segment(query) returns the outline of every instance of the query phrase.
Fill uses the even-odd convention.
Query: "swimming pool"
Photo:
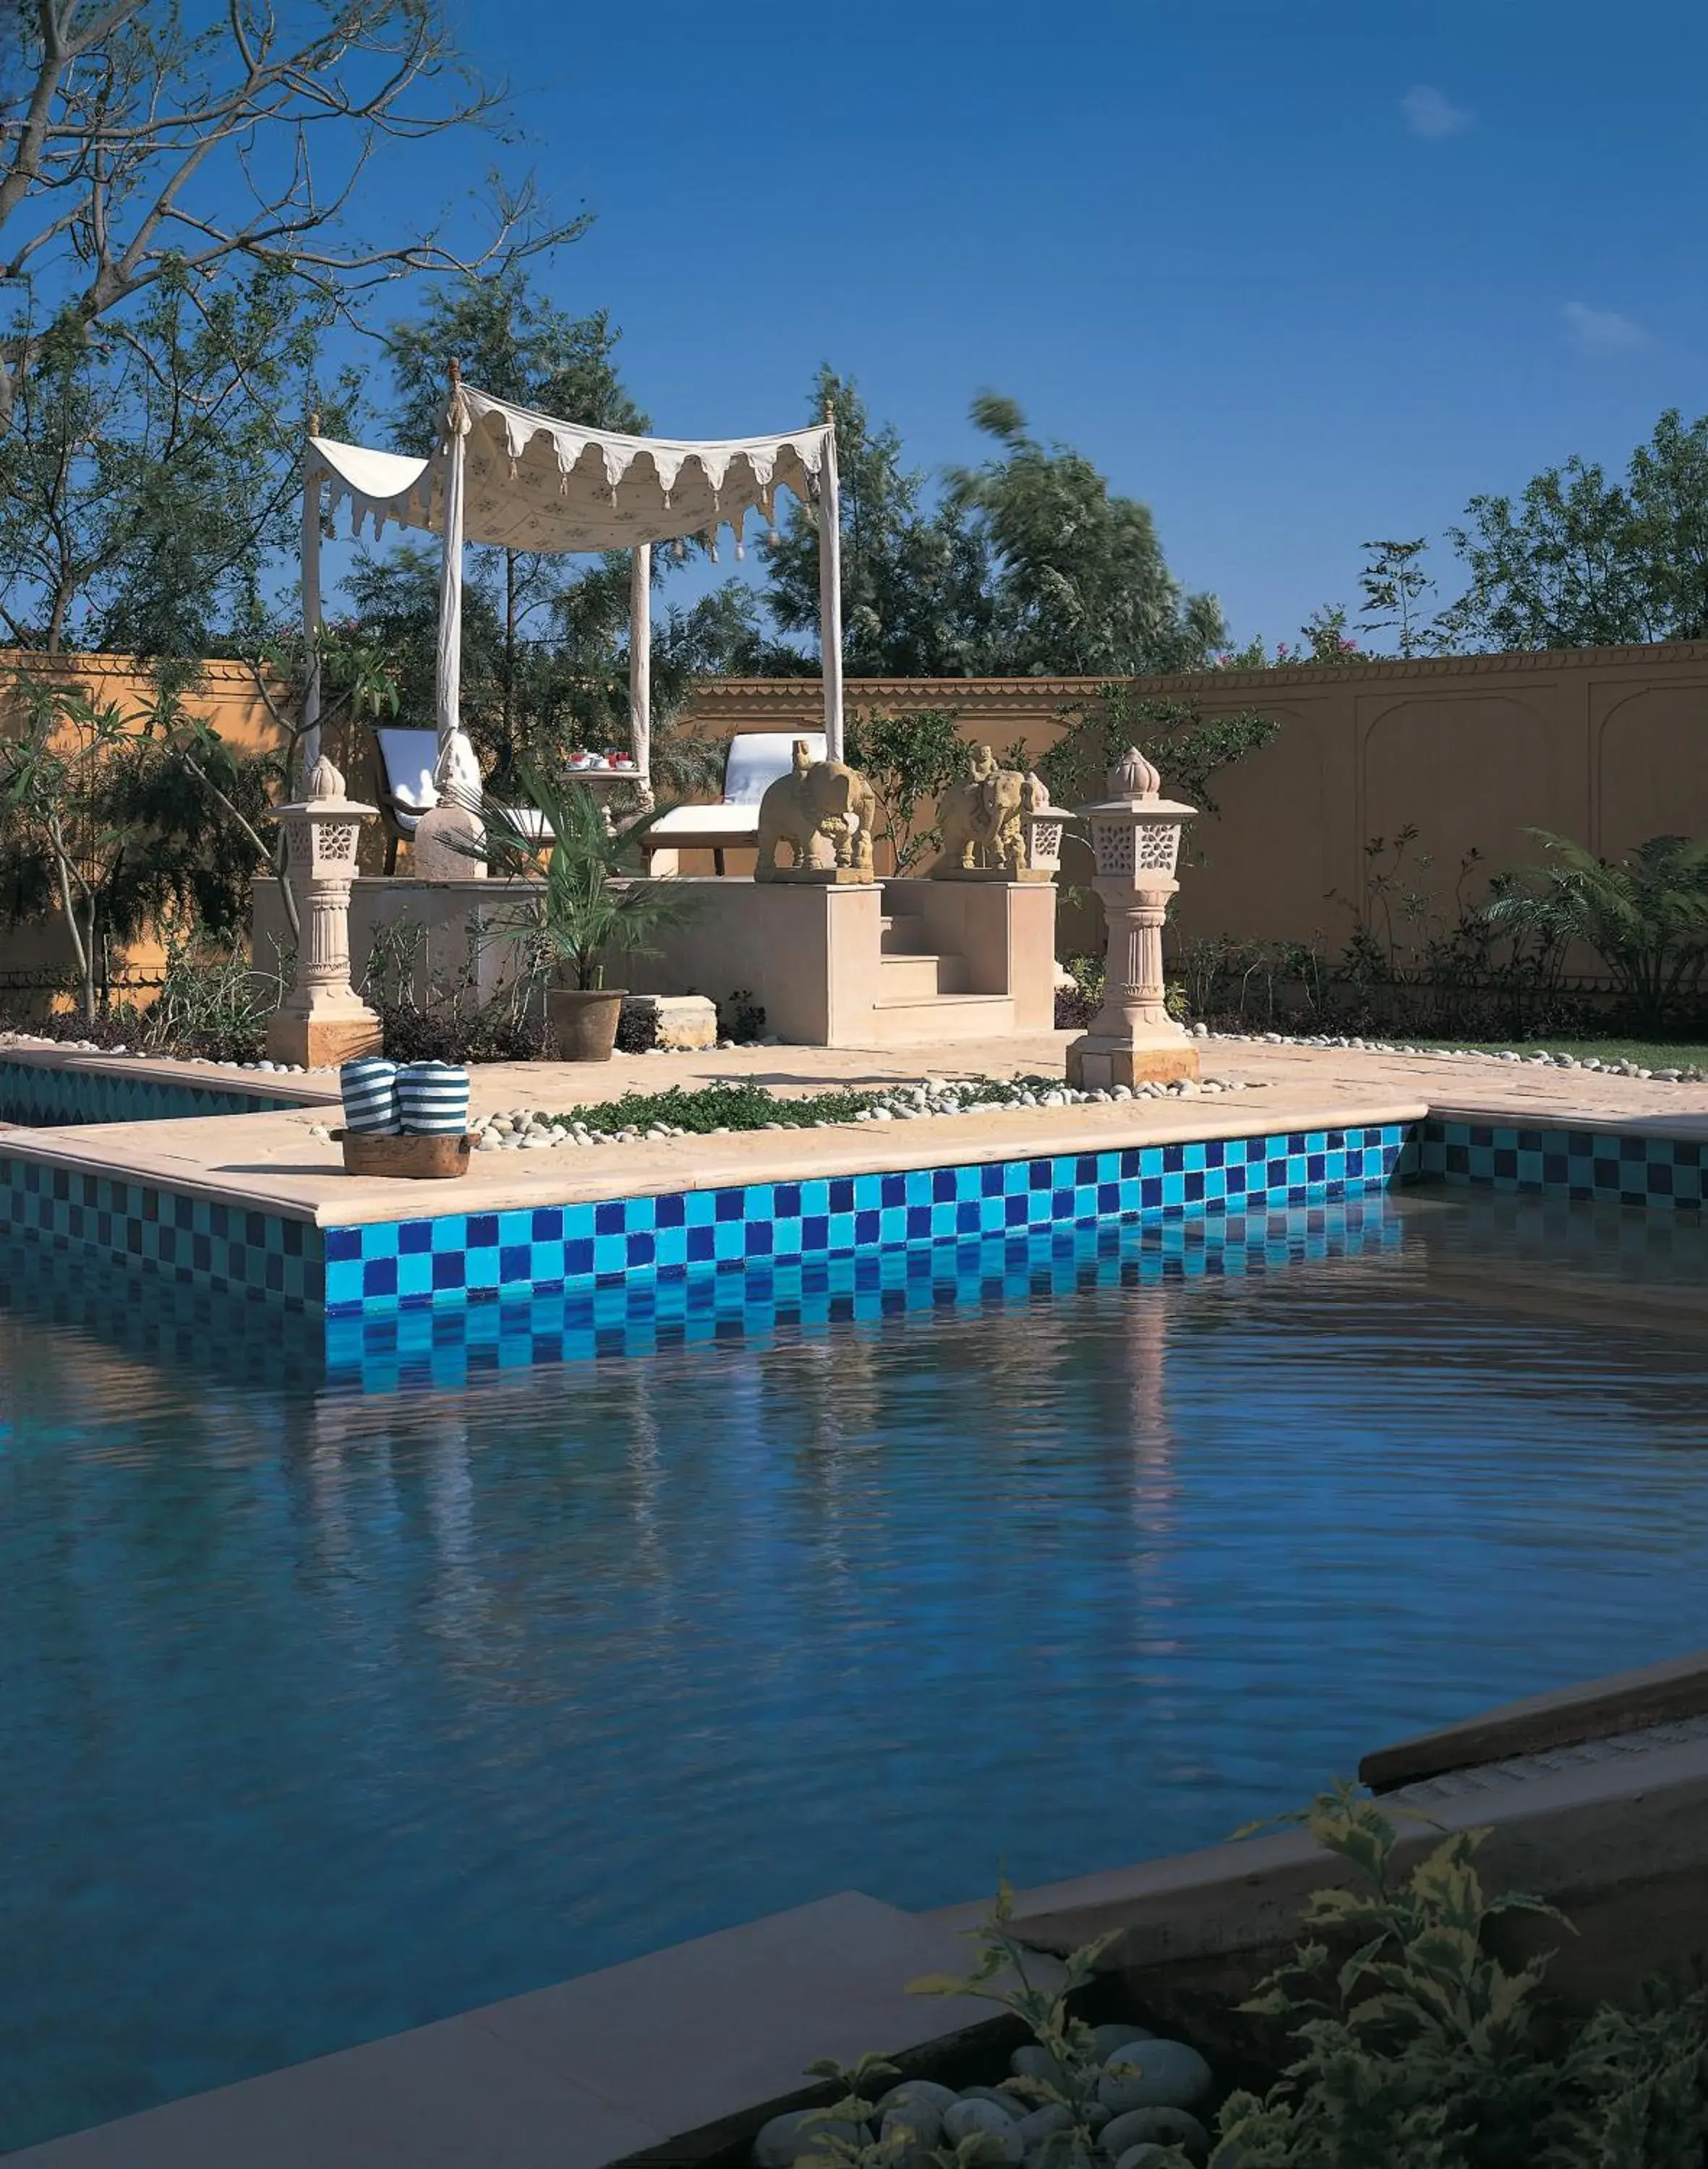
[[[1458,1191],[1385,1196],[1246,1220],[1060,1231],[800,1271],[693,1280],[665,1315],[627,1296],[503,1308],[376,1322],[343,1345],[254,1307],[174,1313],[167,1291],[62,1255],[12,1256],[0,1288],[0,2148],[432,2018],[848,1885],[918,1907],[1083,1871],[1204,1841],[1299,1799],[1380,1740],[1541,1687],[1670,1655],[1708,1639],[1708,1340],[1695,1301],[1708,1247],[1689,1218]]]

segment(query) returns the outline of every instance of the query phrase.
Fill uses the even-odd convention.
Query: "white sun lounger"
[[[713,804],[680,806],[665,813],[648,829],[642,844],[649,858],[687,849],[711,850],[718,874],[725,872],[724,852],[730,848],[754,847],[757,843],[759,803],[769,785],[790,771],[796,739],[805,739],[810,759],[816,762],[825,758],[825,735],[804,732],[739,733],[731,739],[727,754],[723,800]],[[654,870],[661,873],[668,870],[654,863]]]

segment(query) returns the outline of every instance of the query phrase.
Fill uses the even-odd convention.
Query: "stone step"
[[[873,1015],[880,1020],[883,1044],[896,1044],[942,1040],[1001,1037],[1016,1031],[1012,998],[1001,994],[949,994],[897,999],[881,999],[873,1004]]]
[[[887,951],[880,956],[879,1002],[962,994],[968,989],[969,969],[963,957],[925,952]]]
[[[883,955],[915,955],[931,953],[926,946],[928,939],[921,920],[916,917],[899,917],[886,914],[880,919],[880,949]]]

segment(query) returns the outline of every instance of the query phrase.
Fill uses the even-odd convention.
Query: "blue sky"
[[[1353,600],[1365,538],[1440,533],[1474,492],[1509,490],[1574,450],[1620,466],[1666,405],[1705,411],[1704,139],[1708,21],[1700,8],[1656,0],[1623,11],[1597,0],[1476,0],[1394,9],[1252,0],[1075,0],[1054,10],[931,0],[826,8],[656,3],[646,9],[470,8],[464,35],[485,66],[511,77],[540,179],[560,205],[596,213],[596,226],[546,276],[564,306],[611,311],[631,388],[667,434],[725,436],[796,419],[821,360],[857,379],[874,414],[898,424],[912,460],[930,469],[977,455],[967,403],[986,386],[1018,398],[1038,434],[1072,442],[1151,508],[1177,573],[1221,595],[1237,636],[1290,640],[1316,605]],[[1434,568],[1449,594],[1454,567],[1444,544]]]

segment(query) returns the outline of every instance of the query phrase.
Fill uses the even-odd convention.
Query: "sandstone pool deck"
[[[454,1183],[411,1182],[345,1175],[337,1146],[310,1134],[337,1107],[337,1078],[328,1073],[295,1076],[8,1045],[4,1059],[184,1083],[247,1083],[300,1102],[295,1110],[53,1127],[0,1128],[8,1151],[82,1173],[109,1175],[321,1225],[358,1225],[414,1215],[610,1200],[639,1195],[1110,1150],[1113,1148],[1436,1120],[1657,1134],[1708,1141],[1708,1084],[1674,1084],[1556,1068],[1225,1040],[1199,1042],[1206,1074],[1227,1080],[1220,1094],[1055,1108],[1000,1109],[944,1118],[475,1155],[467,1176]],[[480,1065],[472,1073],[475,1114],[523,1107],[568,1111],[627,1093],[748,1079],[792,1096],[840,1086],[878,1087],[938,1076],[1061,1076],[1070,1032],[1052,1032],[977,1043],[877,1051],[758,1046],[673,1055],[619,1057],[608,1066],[530,1063]]]
[[[5,1058],[182,1082],[248,1082],[301,1103],[296,1111],[0,1131],[8,1151],[82,1172],[114,1175],[323,1225],[373,1223],[409,1214],[606,1200],[643,1194],[1109,1150],[1113,1148],[1435,1119],[1656,1133],[1708,1141],[1708,1084],[1680,1085],[1552,1068],[1211,1039],[1199,1043],[1207,1074],[1229,1081],[1220,1094],[1048,1109],[1002,1109],[915,1122],[768,1132],[474,1156],[467,1175],[456,1183],[422,1183],[346,1175],[336,1146],[309,1134],[338,1103],[334,1075],[290,1076],[14,1047],[0,1049]],[[971,1044],[875,1051],[754,1046],[702,1053],[617,1058],[610,1066],[527,1063],[481,1065],[472,1073],[476,1114],[524,1107],[568,1111],[623,1094],[747,1079],[793,1096],[840,1086],[877,1087],[937,1076],[1061,1074],[1070,1032],[1054,1032]]]

